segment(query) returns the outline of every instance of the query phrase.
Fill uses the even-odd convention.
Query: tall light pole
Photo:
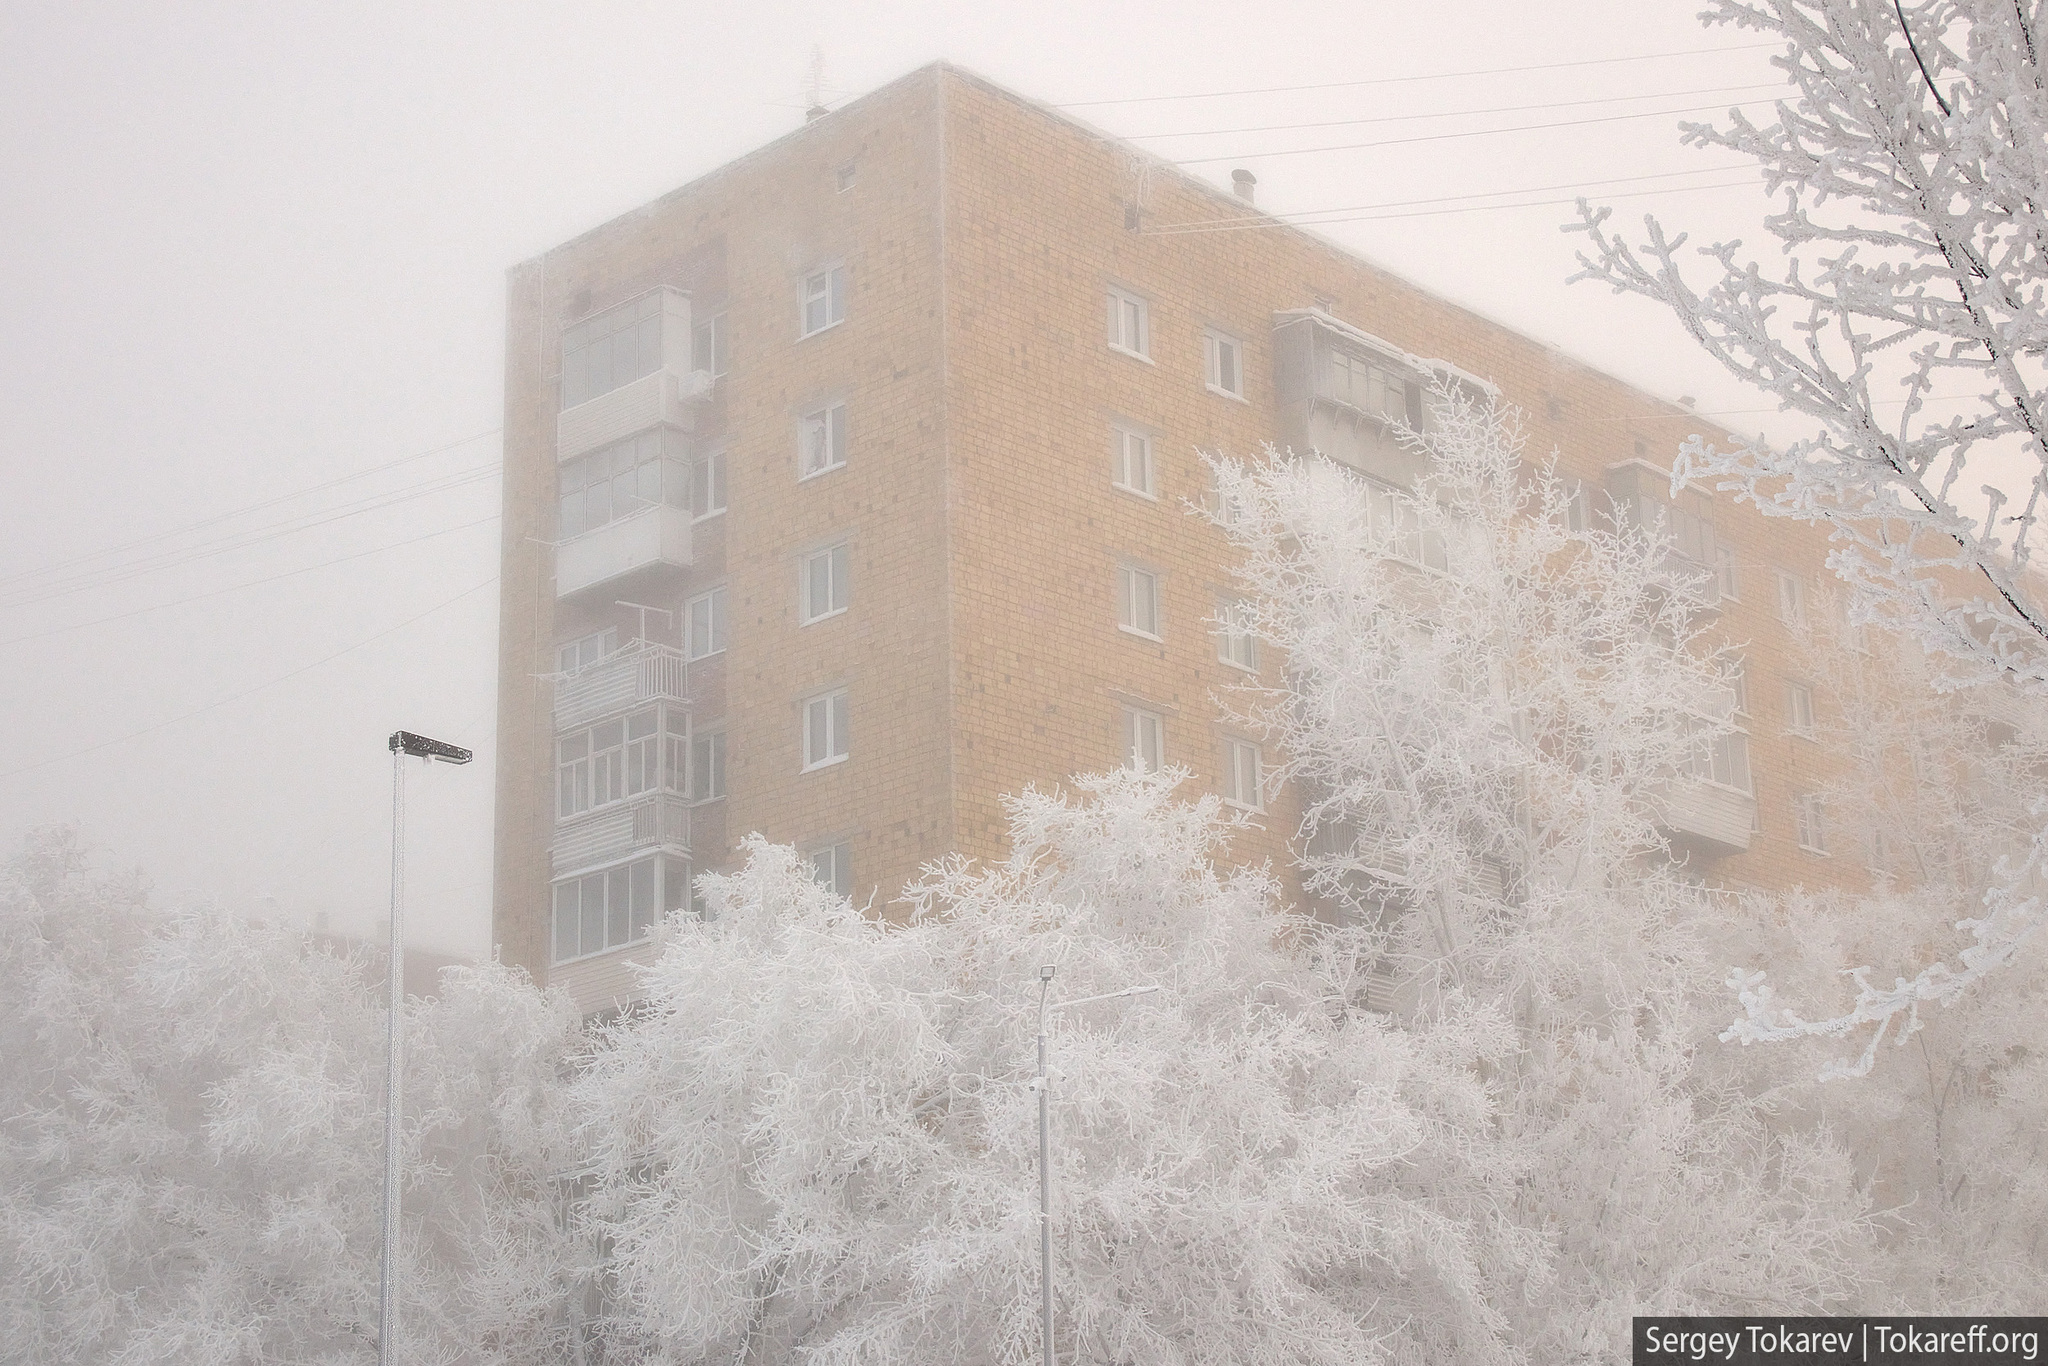
[[[1040,967],[1041,990],[1037,1039],[1037,1069],[1034,1087],[1038,1092],[1041,1273],[1041,1325],[1043,1366],[1055,1366],[1050,1205],[1050,1156],[1048,1034],[1048,1011],[1096,1002],[1158,992],[1156,983],[1049,1005],[1049,991],[1057,969],[1049,964]]]
[[[398,1260],[401,1205],[400,1164],[402,1106],[403,1014],[403,874],[404,758],[408,756],[460,765],[472,761],[473,751],[400,730],[389,737],[388,746],[393,758],[393,819],[391,901],[388,954],[387,1072],[382,1237],[380,1269],[379,1366],[395,1366],[398,1311],[396,1277]]]

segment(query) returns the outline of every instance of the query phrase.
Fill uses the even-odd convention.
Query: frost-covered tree
[[[1671,859],[1659,815],[1691,775],[1710,770],[1729,729],[1730,667],[1700,636],[1691,594],[1654,525],[1589,526],[1549,468],[1528,469],[1508,415],[1454,391],[1439,391],[1425,474],[1409,493],[1374,485],[1320,457],[1215,462],[1220,508],[1242,553],[1249,625],[1288,657],[1288,686],[1247,693],[1242,718],[1275,739],[1288,761],[1273,775],[1301,792],[1310,883],[1401,982],[1407,1017],[1422,1023],[1493,1011],[1512,1022],[1515,1046],[1497,1068],[1497,1138],[1530,1160],[1512,1214],[1555,1248],[1551,1279],[1501,1303],[1532,1360],[1610,1359],[1623,1353],[1631,1313],[1812,1311],[1850,1301],[1859,1285],[1863,1206],[1842,1153],[1819,1135],[1774,1123],[1765,1097],[1712,1038],[1722,1019],[1718,964],[1741,932]]]
[[[1210,856],[1225,827],[1216,798],[1174,803],[1175,774],[1079,779],[1082,798],[1030,792],[1011,804],[1013,855],[993,867],[947,861],[911,889],[912,923],[889,927],[819,887],[792,851],[755,841],[734,876],[703,878],[707,918],[674,924],[639,1009],[609,1027],[577,1097],[591,1163],[578,1227],[611,1252],[597,1324],[614,1352],[687,1362],[1034,1362],[1038,1349],[1035,1034],[1040,965],[1056,965],[1058,996],[1080,998],[1156,982],[1159,993],[1056,1012],[1052,1039],[1057,1336],[1063,1361],[1165,1363],[1516,1362],[1504,1309],[1546,1264],[1544,1245],[1505,1216],[1525,1166],[1490,1120],[1512,1035],[1500,1010],[1480,1008],[1410,1031],[1349,1009],[1351,957],[1318,954],[1319,939],[1277,907],[1275,882],[1261,870],[1219,871]]]
[[[1702,287],[1680,261],[1685,238],[1646,218],[1644,243],[1633,246],[1607,227],[1608,210],[1580,209],[1592,246],[1581,276],[1665,303],[1717,361],[1818,426],[1819,435],[1777,451],[1761,444],[1720,451],[1696,436],[1682,450],[1673,478],[1711,480],[1740,491],[1766,513],[1822,523],[1833,537],[1832,567],[1856,589],[1858,612],[1914,636],[1948,662],[1951,682],[2003,678],[2037,697],[2048,695],[2048,613],[2026,576],[2048,487],[2048,219],[2048,95],[2039,0],[1716,0],[1702,18],[1783,38],[1787,48],[1775,61],[1797,90],[1762,127],[1731,109],[1727,125],[1683,124],[1684,141],[1753,158],[1786,207],[1764,223],[1782,249],[1783,266],[1769,270],[1732,241],[1698,249],[1711,263]],[[2016,504],[1986,483],[1998,459],[2017,460],[2022,491]]]
[[[72,833],[38,835],[0,878],[0,974],[9,1004],[0,1014],[0,1361],[97,1363],[362,1363],[376,1360],[383,1068],[381,991],[363,962],[211,910],[159,916],[138,881],[94,876]],[[496,967],[444,972],[438,999],[413,1002],[408,1019],[406,1273],[400,1280],[408,1362],[537,1362],[558,1360],[563,1341],[557,1186],[560,1079],[578,1030],[573,1010]]]

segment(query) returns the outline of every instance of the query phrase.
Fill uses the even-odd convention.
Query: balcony
[[[696,412],[713,388],[713,378],[708,372],[661,369],[564,410],[558,416],[557,459],[565,460],[656,426],[670,426],[687,432],[693,429]]]
[[[676,794],[650,793],[576,816],[559,824],[550,847],[552,875],[555,879],[657,851],[688,857],[689,851],[689,805],[686,799]]]
[[[1677,849],[1707,857],[1720,857],[1748,850],[1756,813],[1755,797],[1734,788],[1695,778],[1674,778],[1656,793],[1659,827]]]
[[[655,504],[560,544],[556,551],[556,597],[562,599],[644,572],[687,568],[692,561],[691,532],[692,519],[688,510]]]
[[[555,730],[560,734],[612,714],[657,701],[681,703],[687,699],[687,669],[682,653],[673,647],[641,643],[561,678],[556,687],[554,707]]]

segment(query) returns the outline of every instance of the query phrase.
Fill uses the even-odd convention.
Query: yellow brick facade
[[[1526,412],[1534,449],[1557,448],[1561,471],[1597,487],[1611,467],[1644,455],[1663,463],[1698,420],[1292,228],[1180,234],[1162,229],[1248,213],[1243,204],[956,68],[927,67],[683,189],[513,270],[510,283],[495,937],[505,959],[549,976],[553,652],[559,642],[634,618],[604,594],[559,606],[554,593],[554,432],[562,327],[664,284],[688,291],[698,316],[724,312],[731,365],[698,413],[693,446],[727,453],[728,510],[697,523],[690,566],[658,581],[664,608],[725,585],[729,647],[689,669],[692,724],[726,734],[729,795],[691,808],[690,846],[698,869],[729,867],[740,835],[850,848],[856,896],[882,908],[921,864],[950,852],[1003,853],[1003,795],[1121,762],[1124,708],[1137,705],[1164,718],[1164,754],[1212,791],[1223,781],[1223,694],[1244,675],[1219,659],[1209,622],[1231,581],[1223,535],[1191,512],[1209,485],[1198,451],[1251,452],[1280,435],[1271,342],[1277,313],[1313,306],[1419,356],[1440,357],[1495,384]],[[1829,760],[1812,742],[1783,735],[1782,680],[1802,676],[1790,631],[1777,619],[1775,571],[1801,575],[1810,599],[1827,580],[1820,538],[1723,499],[1700,504],[1735,555],[1738,592],[1716,627],[1746,647],[1758,830],[1748,849],[1701,870],[1726,883],[1771,886],[1861,879],[1860,860],[1795,847],[1790,796],[1827,780]],[[799,626],[798,555],[843,537],[849,545],[851,600],[845,614]],[[850,697],[847,761],[803,773],[802,700],[842,686]],[[837,400],[847,404],[845,467],[799,480],[797,418]],[[835,262],[847,272],[846,321],[800,338],[798,289],[806,273]],[[1118,629],[1118,566],[1158,574],[1162,620],[1157,641]],[[1112,440],[1119,423],[1154,435],[1156,498],[1112,487]],[[1149,306],[1149,360],[1107,345],[1106,302],[1115,287]],[[1284,798],[1234,841],[1233,857],[1283,861],[1296,813]],[[1243,399],[1204,387],[1204,329],[1242,342]],[[614,956],[559,973],[593,1008],[628,979]]]

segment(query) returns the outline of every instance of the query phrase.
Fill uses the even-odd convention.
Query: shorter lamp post
[[[1050,1208],[1050,1135],[1049,1116],[1048,1011],[1102,1001],[1148,994],[1161,990],[1156,983],[1049,1004],[1049,991],[1057,969],[1049,964],[1040,967],[1041,991],[1037,1040],[1037,1069],[1034,1087],[1038,1093],[1041,1273],[1041,1325],[1043,1366],[1055,1366]]]
[[[398,1312],[396,1278],[401,1208],[400,1149],[402,1109],[403,911],[403,848],[404,787],[403,758],[408,756],[459,765],[469,763],[474,758],[471,750],[400,730],[389,737],[388,747],[393,757],[393,822],[391,908],[389,934],[386,1102],[382,1240],[380,1269],[379,1366],[393,1366],[397,1359],[396,1343]]]

